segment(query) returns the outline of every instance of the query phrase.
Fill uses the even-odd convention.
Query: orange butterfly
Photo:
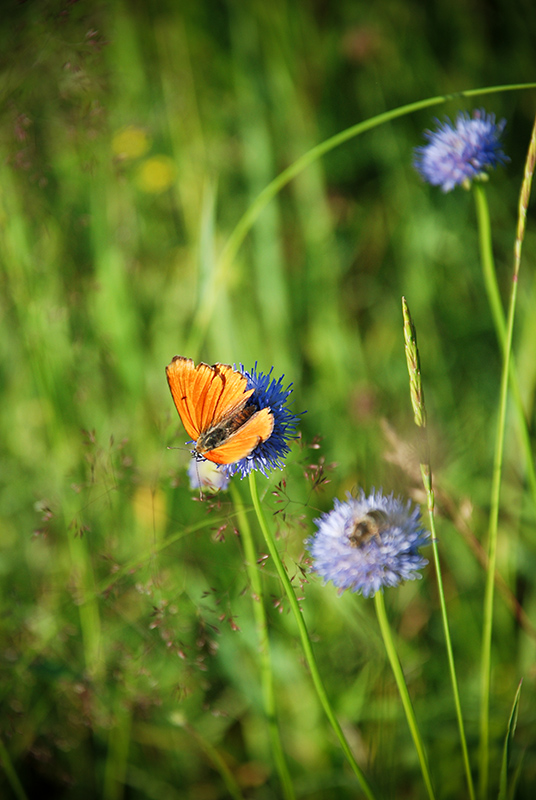
[[[195,366],[193,360],[176,355],[166,369],[167,378],[175,405],[186,431],[195,442],[194,453],[218,464],[230,464],[245,458],[262,442],[269,438],[274,428],[274,418],[270,408],[259,409],[249,401],[255,389],[247,389],[247,377],[230,366],[218,363],[212,366],[202,363]]]

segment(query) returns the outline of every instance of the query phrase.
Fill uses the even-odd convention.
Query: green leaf
[[[498,800],[508,800],[508,770],[510,758],[510,749],[517,724],[518,710],[522,681],[521,680],[517,689],[508,723],[506,736],[504,745],[501,769]]]

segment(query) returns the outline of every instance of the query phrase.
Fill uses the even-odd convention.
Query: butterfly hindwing
[[[255,412],[241,427],[229,435],[221,445],[213,449],[202,453],[205,458],[218,464],[229,464],[240,460],[250,454],[253,449],[261,442],[269,438],[273,430],[274,420],[272,413],[268,407]]]

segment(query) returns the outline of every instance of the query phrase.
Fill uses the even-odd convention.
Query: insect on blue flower
[[[487,172],[500,163],[505,164],[509,159],[501,149],[500,137],[506,124],[504,119],[496,123],[494,114],[487,114],[484,109],[477,109],[470,115],[466,112],[459,112],[454,126],[448,117],[442,123],[436,119],[438,127],[435,131],[425,130],[424,135],[429,144],[415,148],[413,165],[424,180],[434,186],[440,186],[443,192],[449,192],[459,184],[468,189],[473,180],[487,180]]]
[[[346,501],[335,500],[333,509],[314,521],[318,531],[306,542],[313,559],[313,570],[327,581],[331,581],[340,591],[348,589],[369,598],[384,587],[395,586],[404,581],[422,577],[419,572],[428,562],[419,554],[419,548],[427,543],[430,535],[422,526],[419,507],[412,507],[410,500],[406,503],[391,494],[386,496],[380,491],[373,490],[368,497],[361,489],[357,498],[348,493]]]
[[[276,381],[272,376],[273,367],[267,375],[257,371],[257,365],[251,371],[220,363],[211,366],[203,362],[196,366],[192,359],[176,355],[166,369],[167,379],[176,408],[193,445],[192,453],[198,461],[208,460],[220,466],[221,473],[230,477],[238,472],[243,477],[255,469],[265,473],[271,469],[284,467],[282,460],[289,450],[288,441],[295,436],[295,428],[299,420],[285,405],[291,390],[291,384],[285,390],[282,385],[283,376]]]
[[[285,466],[283,460],[290,450],[289,441],[297,436],[295,431],[300,419],[299,415],[292,413],[286,405],[288,399],[292,391],[292,383],[283,389],[283,375],[277,380],[272,377],[273,366],[267,374],[257,370],[257,363],[250,372],[240,365],[240,371],[247,379],[247,390],[254,389],[249,401],[259,410],[270,409],[274,424],[271,434],[267,439],[259,442],[249,455],[234,463],[226,465],[223,469],[230,476],[239,473],[242,478],[246,476],[253,470],[257,470],[264,474],[273,469],[281,469]]]

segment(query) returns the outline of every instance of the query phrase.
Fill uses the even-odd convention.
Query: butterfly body
[[[247,388],[247,377],[230,366],[218,363],[212,366],[202,363],[195,365],[192,359],[176,355],[166,369],[167,378],[175,405],[188,434],[195,443],[193,453],[218,464],[230,464],[245,458],[262,442],[269,438],[273,430],[274,420],[270,408],[259,408],[249,400],[255,391]]]

